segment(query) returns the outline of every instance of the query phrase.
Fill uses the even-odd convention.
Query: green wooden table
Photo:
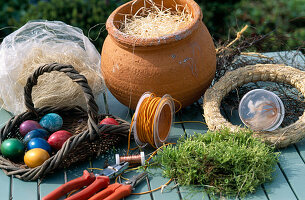
[[[305,199],[305,140],[281,150],[280,161],[275,169],[273,182],[261,185],[254,194],[249,195],[244,199],[271,200],[277,200],[282,199],[284,200]],[[0,188],[1,200],[9,199],[20,200],[38,200],[65,182],[75,178],[81,176],[83,170],[89,167],[103,167],[106,159],[110,164],[114,164],[114,154],[118,152],[122,153],[126,152],[126,144],[122,144],[119,148],[97,158],[74,167],[64,170],[59,170],[43,179],[33,182],[25,182],[15,178],[6,176],[1,170],[0,175]],[[125,198],[127,200],[133,199],[154,200],[164,199],[171,200],[188,199],[192,200],[205,199],[211,199],[208,195],[203,192],[199,192],[200,188],[192,187],[182,187],[172,181],[162,192],[159,190],[155,192],[142,195],[135,195]],[[174,124],[171,130],[170,141],[174,141],[184,134],[192,134],[195,132],[205,133],[207,129],[205,125],[197,123],[184,123],[180,124]],[[110,113],[118,116],[128,121],[131,121],[132,112],[125,106],[121,104],[108,92],[107,95],[108,106],[100,105],[101,112],[105,112],[107,107]],[[202,99],[192,105],[182,110],[176,114],[175,121],[204,121],[202,114]],[[147,180],[138,186],[134,192],[142,192],[159,187],[169,180],[163,177],[161,169],[152,169]],[[280,53],[270,53],[265,55],[280,57],[286,56],[287,64],[294,66],[298,65],[305,67],[305,58],[301,53],[291,52],[284,52]],[[233,124],[239,124],[240,122],[236,109],[230,112],[224,110],[224,114]],[[0,122],[2,125],[10,118],[10,114],[4,110],[0,110]],[[145,149],[146,153],[151,152],[151,149]],[[132,175],[132,173],[126,175],[127,177]]]

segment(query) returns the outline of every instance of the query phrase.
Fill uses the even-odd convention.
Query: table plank
[[[264,186],[266,190],[268,196],[270,200],[284,199],[288,199],[291,200],[296,199],[296,198],[283,174],[280,169],[278,165],[277,165],[274,174],[273,172],[273,177],[274,177],[273,181],[269,183],[265,183]]]
[[[60,169],[61,170],[56,170],[56,173],[52,173],[48,174],[45,178],[42,179],[39,187],[40,189],[40,196],[41,198],[45,196],[54,190],[61,185],[65,183],[64,176],[64,170]]]
[[[283,173],[280,170],[278,166],[276,166],[275,171],[273,175],[274,180],[272,182],[264,184],[263,186],[265,189],[268,197],[266,197],[265,193],[261,187],[257,188],[257,192],[246,197],[248,198],[245,199],[262,199],[264,195],[265,197],[263,198],[267,199],[267,198],[271,200],[274,199],[278,199],[282,197],[288,197],[283,199],[292,199],[290,200],[296,199],[295,195],[294,195],[290,186],[286,180]],[[236,109],[232,110],[229,108],[225,110],[226,115],[231,123],[237,125],[241,125],[242,123],[239,117],[238,112]]]
[[[205,123],[202,113],[202,107],[196,104],[192,104],[192,105],[185,108],[181,110],[182,117],[181,119],[183,122],[183,126],[187,135],[192,135],[196,132],[197,133],[205,133],[208,129],[206,125],[202,123]],[[203,122],[201,123],[200,123],[196,122],[197,121]],[[195,122],[191,122],[194,121],[195,121]]]
[[[297,152],[294,146],[290,144],[290,146],[280,151],[283,153],[279,156],[280,161],[280,165],[279,165],[282,169],[290,184],[294,192],[299,200],[304,199],[305,199],[304,180],[305,182],[305,165],[303,161]]]
[[[249,194],[244,198],[242,199],[249,200],[258,200],[256,199],[263,200],[269,200],[264,191],[263,187],[261,186],[259,187],[258,187],[256,191],[254,192],[256,193]]]
[[[2,170],[1,169],[0,176],[0,193],[3,199],[10,199],[10,177],[6,176]]]
[[[204,122],[205,124],[202,114],[202,107],[197,104],[192,104],[192,105],[185,108],[181,110],[181,115],[182,113],[181,119],[183,122],[183,126],[187,135],[192,135],[196,132],[197,133],[205,133],[208,129],[206,125],[199,123],[194,123],[184,122],[187,121],[197,121]],[[180,187],[180,189],[183,199],[195,199],[193,200],[202,199],[209,199],[209,197],[204,191],[203,193],[204,189],[203,187]]]
[[[23,199],[27,199],[32,200],[38,199],[38,185],[37,181],[33,181],[29,182],[23,181],[16,178],[13,178],[12,183],[12,195],[13,199],[19,200]]]
[[[175,186],[175,183],[172,181],[169,185],[164,188],[163,191],[159,190],[153,193],[153,195],[156,200],[163,199],[179,199],[177,188],[173,186]],[[148,170],[150,172],[152,176],[151,175],[150,181],[152,189],[157,188],[163,185],[167,182],[169,181],[169,179],[162,176],[162,170],[159,168],[153,168]]]
[[[10,197],[10,177],[6,176],[4,172],[1,169],[0,176],[0,193],[3,199],[9,199]],[[0,127],[2,127],[11,117],[10,113],[9,113],[3,109],[0,109]]]
[[[305,161],[305,139],[302,140],[296,144],[296,148],[300,155],[304,163]]]

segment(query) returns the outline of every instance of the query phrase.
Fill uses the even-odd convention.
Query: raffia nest
[[[221,101],[228,93],[234,89],[250,82],[267,81],[289,84],[297,89],[305,96],[305,73],[295,68],[288,66],[277,64],[257,64],[255,65],[250,65],[228,72],[211,88],[207,90],[204,96],[204,102],[203,106],[205,119],[209,129],[212,130],[217,130],[223,127],[227,127],[234,131],[242,128],[242,127],[234,125],[229,122],[221,115],[220,110]],[[294,124],[292,124],[283,128],[277,129],[273,131],[255,131],[253,136],[261,138],[265,142],[274,145],[278,148],[282,148],[299,141],[305,137],[305,111]]]

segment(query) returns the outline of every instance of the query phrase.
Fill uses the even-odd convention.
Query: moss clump
[[[227,128],[216,132],[209,131],[205,134],[198,134],[185,138],[180,139],[176,146],[170,145],[165,148],[156,155],[155,161],[160,164],[166,177],[175,178],[180,185],[202,185],[209,194],[218,194],[230,196],[239,196],[243,197],[250,192],[254,192],[256,187],[263,183],[272,179],[272,173],[277,162],[279,154],[274,152],[274,148],[253,137],[251,130],[241,130],[238,132],[230,132]]]

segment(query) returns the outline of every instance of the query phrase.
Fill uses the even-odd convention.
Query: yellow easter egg
[[[27,151],[24,157],[24,161],[27,166],[31,168],[33,168],[41,165],[50,157],[49,153],[45,150],[40,148],[34,148],[36,149],[32,149],[28,151]]]

